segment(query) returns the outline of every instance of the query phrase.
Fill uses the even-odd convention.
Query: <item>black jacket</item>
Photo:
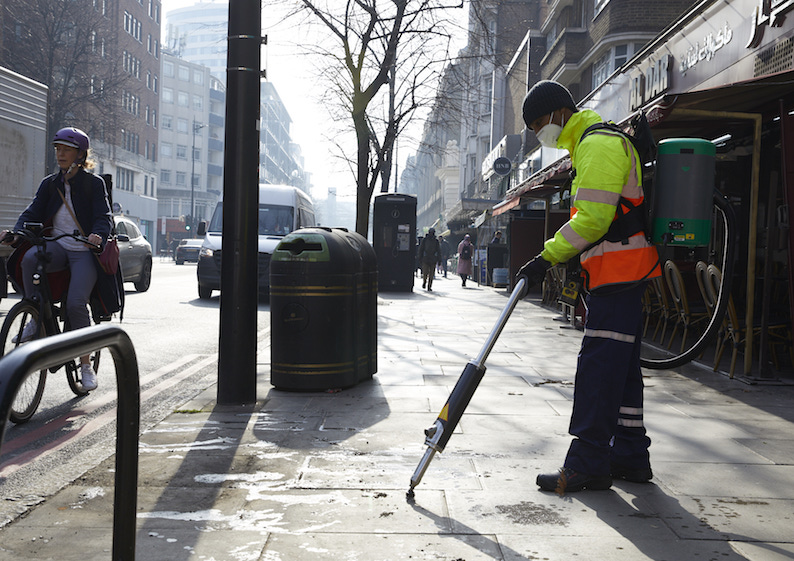
[[[102,178],[81,168],[73,178],[69,181],[71,189],[71,200],[75,215],[86,236],[94,233],[100,236],[104,244],[110,233],[112,226],[112,215],[108,202],[105,185]],[[25,222],[41,222],[46,226],[50,226],[55,215],[64,202],[58,192],[65,194],[62,174],[59,172],[46,177],[42,181],[32,202],[22,213],[17,221],[15,229],[22,229]]]

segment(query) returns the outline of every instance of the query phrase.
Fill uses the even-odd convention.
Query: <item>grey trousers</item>
[[[68,251],[56,242],[48,242],[45,249],[50,255],[50,262],[46,264],[46,272],[54,272],[69,269],[71,273],[66,304],[66,310],[70,325],[70,329],[75,329],[90,326],[91,322],[87,306],[97,278],[96,258],[91,251]],[[27,251],[22,260],[22,268],[24,291],[26,298],[35,292],[32,277],[37,267],[36,247]]]

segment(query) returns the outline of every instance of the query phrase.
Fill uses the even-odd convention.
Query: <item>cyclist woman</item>
[[[52,229],[52,234],[83,232],[91,243],[104,246],[112,227],[112,216],[108,202],[105,184],[101,177],[90,172],[94,165],[88,162],[89,137],[81,130],[71,127],[58,130],[53,140],[59,171],[44,178],[32,202],[20,216],[14,229],[21,230],[26,222],[39,222]],[[70,269],[70,279],[67,296],[66,309],[71,330],[89,326],[91,322],[87,305],[100,269],[98,261],[87,246],[68,237],[48,243],[46,249],[52,259],[47,265],[48,272]],[[23,286],[25,295],[33,294],[33,282],[32,277],[37,265],[35,251],[28,251],[21,260]],[[82,386],[88,391],[97,388],[96,374],[90,363],[90,354],[80,357]],[[22,340],[32,339],[38,327],[31,321],[22,334]],[[0,235],[4,243],[14,243],[16,239],[7,235],[4,230]]]

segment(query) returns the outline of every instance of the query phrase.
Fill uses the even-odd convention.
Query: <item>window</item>
[[[616,69],[623,65],[628,59],[628,45],[617,45],[615,48],[614,65]]]
[[[165,103],[173,103],[174,101],[174,93],[173,89],[164,87],[162,91],[162,101]]]
[[[178,68],[178,79],[182,81],[189,81],[189,68],[185,66],[180,65]]]
[[[609,64],[611,52],[607,52],[593,64],[592,79],[592,89],[596,89],[599,85],[605,81],[609,75]]]
[[[187,92],[178,91],[178,105],[181,107],[189,107],[189,97]]]
[[[594,16],[597,16],[609,2],[611,0],[594,0],[595,3],[594,8]]]
[[[197,161],[201,161],[201,151],[199,148],[195,148],[192,150],[193,156],[193,160]]]
[[[124,26],[124,30],[133,37],[140,42],[142,37],[142,26],[140,21],[136,18],[129,12],[125,10],[123,21]]]
[[[118,166],[117,165],[116,182],[116,188],[126,191],[134,191],[134,172],[131,170]]]
[[[593,63],[592,72],[592,89],[594,90],[605,81],[614,71],[627,62],[629,58],[642,48],[643,44],[622,44],[613,46]]]
[[[167,77],[174,77],[174,65],[172,62],[168,61],[164,61],[163,64],[163,75]]]
[[[177,145],[176,156],[179,159],[187,160],[187,146],[185,145]]]
[[[122,106],[127,112],[139,117],[140,98],[130,92],[124,91],[122,93]]]
[[[171,115],[163,115],[162,118],[162,128],[165,130],[172,130],[172,126],[173,118]]]
[[[186,172],[176,172],[176,185],[186,185]]]
[[[177,132],[185,134],[189,133],[188,132],[188,123],[187,119],[181,118],[179,118],[177,124]]]
[[[160,179],[161,183],[166,184],[170,184],[171,182],[171,170],[161,170],[160,175]]]
[[[197,111],[202,111],[203,109],[203,97],[199,95],[193,95],[193,109]]]
[[[173,154],[173,146],[171,143],[163,142],[162,144],[161,142],[160,152],[161,156],[170,158]]]
[[[122,55],[123,69],[129,74],[137,78],[141,78],[140,77],[141,60],[134,56],[129,52],[125,50]]]
[[[204,79],[203,81],[204,76],[202,72],[196,71],[194,69],[193,76],[193,83],[197,85],[203,85]]]

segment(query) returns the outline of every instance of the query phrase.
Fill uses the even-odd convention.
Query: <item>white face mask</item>
[[[550,121],[548,124],[544,125],[536,135],[537,138],[541,145],[550,148],[557,148],[557,143],[564,126],[564,117],[563,115],[562,125],[558,125]]]

